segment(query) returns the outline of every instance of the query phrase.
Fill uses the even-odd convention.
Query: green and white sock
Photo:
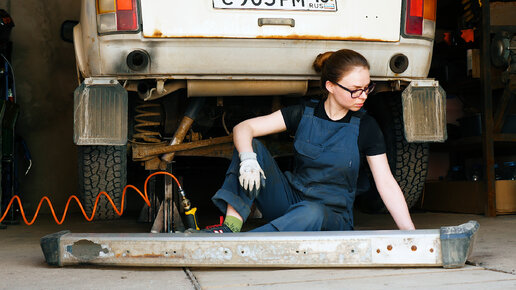
[[[227,215],[224,221],[224,224],[230,228],[231,230],[232,231],[236,233],[236,232],[240,232],[241,229],[243,224],[243,221],[242,221],[236,217],[229,215]]]

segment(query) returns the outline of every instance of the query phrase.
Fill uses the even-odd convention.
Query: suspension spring
[[[158,143],[162,142],[161,135],[159,129],[161,125],[162,118],[161,109],[160,105],[155,103],[143,103],[135,106],[136,115],[134,119],[136,124],[135,123],[134,129],[136,133],[132,136],[136,141],[150,143]]]

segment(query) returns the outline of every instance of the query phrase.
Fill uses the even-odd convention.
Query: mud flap
[[[115,80],[97,80],[87,79],[74,91],[74,143],[77,145],[125,145],[127,141],[128,123],[128,95],[126,90]]]
[[[403,116],[405,136],[408,143],[417,142],[443,142],[447,139],[446,122],[446,94],[443,88],[439,85],[438,81],[430,80],[416,80],[411,82],[407,88],[402,92]]]
[[[173,233],[169,234],[127,233],[120,234],[66,233],[62,232],[43,237],[41,245],[48,264],[61,266],[81,264],[115,265],[119,266],[188,267],[330,267],[432,267],[441,266],[447,268],[462,267],[471,252],[475,236],[479,227],[477,222],[471,221],[462,225],[438,229],[405,231],[392,230],[374,231],[279,232],[269,233],[255,233],[251,232],[222,234],[204,233]]]

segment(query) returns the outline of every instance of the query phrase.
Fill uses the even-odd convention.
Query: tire
[[[97,195],[102,191],[107,192],[119,210],[121,209],[122,193],[127,181],[127,146],[79,146],[78,150],[79,158],[79,193],[83,206],[89,216],[92,213]],[[102,196],[99,200],[94,218],[98,220],[107,219],[114,219],[118,217],[115,211],[106,197]]]
[[[367,110],[377,121],[384,135],[386,146],[387,155],[391,171],[404,194],[409,209],[415,207],[422,196],[427,173],[429,151],[429,147],[427,143],[408,143],[404,136],[404,130],[402,118],[402,106],[400,93],[391,95],[379,95],[372,99],[371,106],[368,106]],[[359,188],[357,194],[357,207],[362,210],[368,212],[387,212],[383,202],[377,190],[371,173],[366,161],[363,160],[364,167],[362,166],[359,178]]]

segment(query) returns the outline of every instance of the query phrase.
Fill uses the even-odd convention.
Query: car
[[[297,103],[320,95],[318,75],[311,65],[319,54],[344,48],[355,50],[365,56],[371,64],[371,79],[377,84],[375,92],[368,100],[366,109],[377,119],[385,136],[391,168],[405,195],[409,206],[414,206],[420,197],[426,176],[429,142],[443,142],[446,138],[445,103],[446,94],[436,80],[427,78],[430,67],[435,32],[436,0],[188,0],[82,0],[80,22],[72,28],[77,67],[84,81],[74,92],[74,141],[79,147],[79,176],[80,192],[86,209],[91,212],[98,192],[105,191],[119,204],[127,177],[128,162],[135,161],[149,170],[165,169],[176,155],[230,157],[233,148],[229,137],[233,125],[246,118],[271,112],[289,104]],[[288,137],[270,139],[271,149],[276,156],[287,156],[291,150]],[[368,200],[377,199],[376,211],[383,207],[372,182],[364,181],[361,191]],[[96,218],[114,218],[107,200],[101,200]],[[369,175],[365,166],[364,176]]]

